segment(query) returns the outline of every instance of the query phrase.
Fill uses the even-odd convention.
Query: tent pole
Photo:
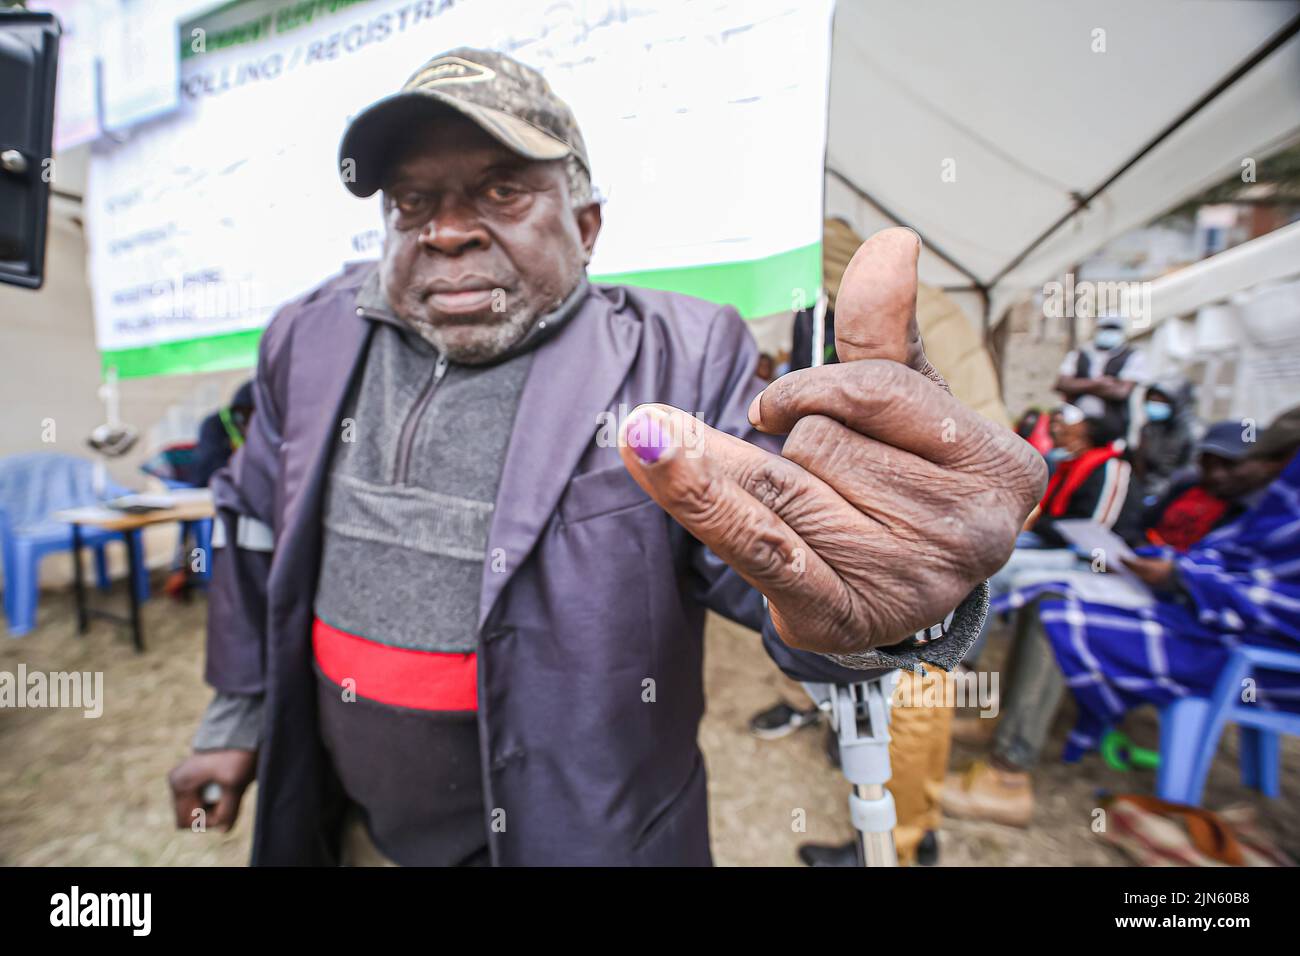
[[[811,345],[810,367],[818,367],[824,364],[825,352],[825,318],[828,305],[828,296],[824,289],[819,292],[817,300],[814,306]]]

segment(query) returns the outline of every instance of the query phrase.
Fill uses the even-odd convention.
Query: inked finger
[[[690,533],[788,614],[796,614],[801,623],[801,637],[830,633],[845,616],[851,603],[845,585],[833,569],[778,514],[771,505],[798,501],[803,508],[815,482],[794,464],[725,434],[670,406],[655,405],[636,408],[624,426],[620,452],[627,468],[641,487]],[[748,470],[758,498],[731,475]],[[756,456],[768,458],[772,470],[764,471]],[[822,494],[834,495],[827,487]]]

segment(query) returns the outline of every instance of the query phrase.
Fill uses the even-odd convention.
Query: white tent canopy
[[[1281,228],[1152,282],[1150,287],[1152,327],[1166,319],[1191,314],[1204,306],[1228,300],[1234,294],[1260,284],[1293,277],[1300,273],[1300,221]]]
[[[1029,0],[971,3],[960,0],[840,0],[834,30],[826,195],[826,215],[843,217],[864,235],[897,221],[915,228],[927,243],[921,266],[922,280],[957,292],[973,321],[996,320],[1016,298],[1067,271],[1110,238],[1138,226],[1300,136],[1300,3],[1203,0],[1094,0],[1085,4]]]
[[[1152,325],[1140,337],[1156,378],[1179,374],[1197,383],[1199,411],[1203,419],[1250,418],[1264,424],[1295,404],[1300,393],[1300,324],[1296,322],[1300,290],[1300,225],[1299,221],[1150,283]]]

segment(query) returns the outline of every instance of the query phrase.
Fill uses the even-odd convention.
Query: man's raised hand
[[[774,625],[789,646],[823,653],[850,654],[893,643],[942,619],[978,584],[1006,562],[1023,521],[1041,495],[1047,471],[1041,457],[1012,431],[982,418],[955,399],[925,356],[915,314],[919,241],[913,231],[895,228],[878,233],[861,246],[847,268],[838,295],[835,328],[839,364],[795,371],[775,381],[754,400],[748,416],[758,430],[787,436],[781,457],[721,432],[668,405],[641,405],[625,423],[621,454],[634,479],[686,529],[768,597]]]

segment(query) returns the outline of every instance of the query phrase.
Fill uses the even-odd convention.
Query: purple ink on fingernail
[[[642,412],[628,427],[627,442],[641,460],[649,464],[659,460],[668,444],[665,429],[657,417],[648,412]]]

